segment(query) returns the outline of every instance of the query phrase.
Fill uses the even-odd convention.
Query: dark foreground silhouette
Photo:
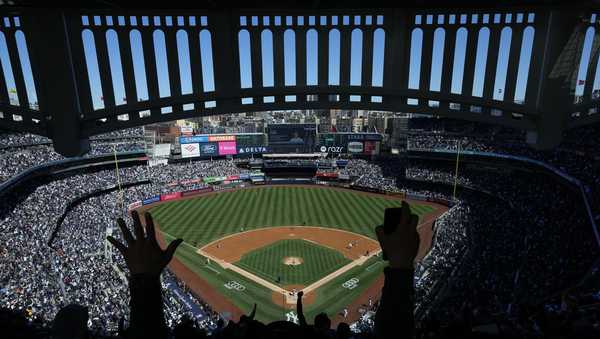
[[[124,220],[118,218],[118,222],[125,244],[110,236],[106,239],[121,253],[130,272],[130,317],[128,326],[121,320],[117,337],[88,332],[88,309],[79,305],[68,305],[59,311],[51,328],[44,328],[39,321],[30,322],[19,312],[0,310],[0,338],[7,338],[214,338],[374,338],[508,338],[512,337],[527,338],[567,338],[576,335],[581,338],[598,338],[599,325],[576,331],[570,326],[557,326],[556,335],[542,332],[541,328],[550,326],[545,318],[531,318],[522,320],[523,323],[532,322],[531,328],[541,330],[516,333],[502,330],[502,323],[492,321],[489,326],[474,328],[469,308],[464,307],[464,314],[454,316],[456,320],[443,327],[437,319],[429,319],[415,327],[414,312],[414,273],[413,264],[419,245],[419,237],[416,229],[419,217],[410,213],[410,206],[405,201],[401,208],[386,211],[385,225],[376,227],[376,234],[389,265],[384,269],[385,281],[375,318],[373,332],[352,333],[348,324],[340,323],[336,330],[331,329],[331,321],[325,313],[317,314],[312,325],[308,323],[303,313],[302,292],[298,293],[297,309],[299,324],[283,321],[265,324],[254,319],[257,305],[249,315],[244,315],[237,322],[220,320],[217,329],[209,335],[191,320],[185,318],[173,329],[168,328],[164,319],[160,280],[160,275],[172,258],[182,239],[171,242],[165,250],[161,249],[155,237],[155,230],[151,214],[145,213],[145,231],[137,212],[132,212],[133,234],[128,229]],[[574,319],[558,319],[564,324],[572,324]],[[597,318],[595,324],[600,324]]]

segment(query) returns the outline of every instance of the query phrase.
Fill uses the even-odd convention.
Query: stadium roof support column
[[[36,48],[33,57],[38,69],[40,89],[38,93],[44,103],[44,110],[49,113],[48,117],[49,135],[53,140],[55,151],[69,157],[81,155],[89,151],[89,139],[81,134],[81,123],[80,119],[83,115],[81,107],[79,89],[86,88],[87,84],[78,84],[74,67],[74,60],[85,60],[83,55],[73,55],[74,50],[84,51],[80,49],[75,49],[70,45],[76,40],[69,40],[69,22],[63,12],[45,9],[34,14],[35,19],[30,21],[35,24],[34,33],[29,37]],[[76,35],[81,42],[80,34]]]
[[[536,21],[539,28],[536,32],[534,40],[534,49],[542,50],[539,68],[531,71],[528,83],[534,88],[527,88],[528,94],[534,96],[533,108],[538,113],[537,128],[537,135],[528,136],[528,140],[536,149],[549,149],[557,146],[561,142],[562,134],[571,106],[574,101],[574,91],[570,87],[569,77],[571,72],[552,72],[555,67],[571,36],[581,21],[581,13],[563,8],[559,10],[551,10],[547,12],[536,14]],[[573,66],[577,62],[573,61]]]
[[[384,20],[384,27],[386,34],[386,41],[384,61],[383,87],[389,89],[395,93],[399,92],[406,87],[408,75],[409,50],[410,52],[409,44],[411,35],[409,21],[413,14],[399,9],[394,9],[390,16],[394,20]],[[389,99],[393,105],[399,107],[406,103],[406,99],[399,96],[391,96]]]
[[[238,56],[237,52],[238,48],[237,36],[238,32],[234,30],[235,25],[233,25],[234,19],[239,20],[239,13],[232,11],[227,11],[216,13],[211,17],[213,21],[210,25],[214,28],[211,30],[212,40],[214,43],[213,48],[214,88],[216,93],[220,93],[224,99],[217,101],[217,108],[220,112],[227,113],[231,111],[233,106],[239,102],[234,99],[241,87],[240,80],[240,69]],[[259,72],[262,78],[262,72],[253,66],[252,71],[253,77],[255,73]],[[253,88],[256,86],[253,79]]]

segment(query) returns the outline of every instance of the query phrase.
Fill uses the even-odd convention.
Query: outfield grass
[[[325,276],[337,270],[351,261],[343,256],[340,252],[311,243],[304,240],[296,239],[291,239],[287,240],[281,240],[264,247],[245,254],[235,265],[240,267],[280,286],[293,285],[302,285],[307,286]],[[303,263],[297,266],[285,265],[283,259],[292,256],[302,258]],[[282,280],[277,284],[278,277]]]
[[[162,230],[174,236],[182,238],[187,242],[201,246],[230,234],[238,233],[242,227],[247,230],[272,226],[307,225],[342,229],[375,238],[373,228],[383,222],[384,208],[401,206],[401,201],[387,199],[383,197],[317,187],[313,188],[303,187],[268,187],[224,192],[207,196],[161,204],[151,210],[153,217],[160,225]],[[412,205],[412,211],[420,216],[431,212],[433,208],[426,205]]]
[[[189,268],[211,284],[218,292],[227,297],[237,306],[245,312],[250,312],[254,303],[258,303],[257,319],[266,322],[285,319],[284,314],[288,311],[272,303],[271,291],[230,270],[225,270],[213,263],[208,267],[204,258],[196,253],[197,248],[227,235],[239,232],[242,226],[246,230],[276,226],[302,225],[317,226],[346,230],[374,238],[374,227],[383,222],[384,208],[400,206],[401,201],[386,199],[382,196],[366,195],[351,191],[343,191],[317,187],[312,188],[304,187],[275,186],[255,189],[247,189],[220,193],[196,198],[165,203],[151,209],[154,220],[158,222],[167,242],[180,237],[185,240],[176,253],[179,260]],[[382,271],[385,265],[375,256],[362,266],[357,266],[318,289],[316,302],[305,307],[305,314],[310,321],[317,314],[322,311],[333,316],[360,295]],[[420,217],[433,211],[431,206],[413,204],[410,209]],[[223,286],[230,281],[235,281],[247,287],[243,292],[231,290]],[[358,278],[360,282],[357,288],[351,289],[344,288],[342,284],[352,278]]]

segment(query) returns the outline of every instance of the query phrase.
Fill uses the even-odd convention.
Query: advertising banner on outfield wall
[[[217,181],[215,177],[204,177],[203,180],[204,183],[210,183],[215,182]]]
[[[196,157],[200,156],[200,148],[198,143],[191,143],[189,144],[181,144],[181,154],[182,158],[185,158]]]
[[[160,200],[162,201],[173,200],[177,199],[181,197],[181,192],[174,192],[172,193],[163,194],[160,196]]]
[[[132,203],[128,206],[128,210],[130,211],[139,207],[142,206],[142,201],[137,201],[133,203]]]
[[[179,184],[183,185],[187,185],[199,183],[201,182],[201,179],[192,179],[190,180],[184,180],[179,182]]]
[[[250,177],[251,176],[247,173],[241,173],[243,174],[239,174],[241,175],[239,176],[241,180],[248,180]]]
[[[233,181],[234,180],[240,180],[240,176],[238,175],[229,175],[228,177],[227,175],[227,180]]]
[[[214,191],[212,187],[208,187],[206,188],[198,189],[186,191],[182,192],[181,195],[183,197],[192,196],[210,192]]]
[[[204,177],[203,180],[204,183],[209,183],[220,182],[228,179],[227,178],[226,176],[216,176],[214,177]]]
[[[143,200],[142,203],[143,205],[147,205],[152,203],[159,202],[160,200],[160,196],[158,195],[151,197]]]

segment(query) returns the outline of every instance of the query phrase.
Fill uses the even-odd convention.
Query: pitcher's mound
[[[300,257],[286,257],[283,259],[283,263],[284,265],[295,266],[299,265],[303,263],[303,259]]]

